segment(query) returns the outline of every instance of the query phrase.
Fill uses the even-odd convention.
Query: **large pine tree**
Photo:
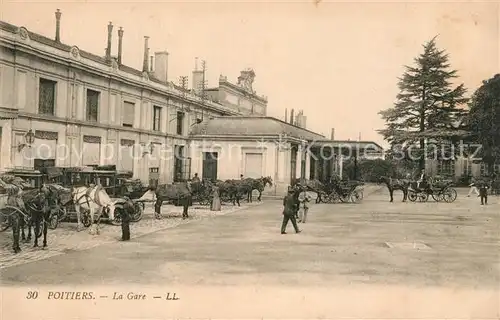
[[[500,158],[500,74],[496,74],[493,78],[483,81],[483,85],[475,91],[470,101],[470,110],[468,122],[471,133],[471,141],[482,145],[482,151],[479,155],[488,166],[488,171],[492,172],[494,163]]]
[[[423,151],[429,147],[427,142],[431,141],[438,150],[442,150],[442,144],[448,144],[465,133],[461,125],[461,120],[466,111],[461,107],[468,101],[464,96],[466,90],[463,84],[453,88],[452,80],[458,77],[456,70],[450,70],[448,54],[443,50],[438,49],[436,45],[436,38],[434,38],[423,45],[423,53],[414,59],[414,66],[405,66],[406,71],[399,80],[398,86],[400,90],[393,107],[379,113],[386,122],[386,128],[378,131],[391,144],[392,148],[399,152],[409,145],[418,145],[417,153],[412,152],[412,157],[418,156],[419,166],[422,170],[425,166],[425,156]]]

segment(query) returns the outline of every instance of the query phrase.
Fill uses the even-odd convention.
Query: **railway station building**
[[[134,177],[148,183],[169,183],[190,178],[195,172],[201,177],[213,179],[238,179],[241,175],[249,177],[271,176],[276,183],[275,192],[281,192],[294,177],[319,178],[341,170],[340,154],[346,150],[369,147],[380,153],[382,148],[373,142],[334,141],[305,128],[305,116],[301,113],[285,121],[267,116],[267,97],[259,95],[252,88],[256,73],[250,69],[242,70],[234,84],[222,75],[217,87],[204,88],[204,72],[196,67],[191,76],[191,88],[172,82],[168,76],[168,51],[149,53],[148,36],[144,40],[143,70],[134,69],[122,63],[122,42],[125,32],[122,28],[116,30],[111,22],[107,27],[108,37],[105,55],[96,55],[61,40],[61,11],[55,14],[55,36],[51,38],[32,32],[26,27],[0,22],[0,172],[19,168],[37,170],[44,167],[66,167],[114,165],[121,171],[130,171]],[[116,56],[112,43],[114,31],[117,36]]]

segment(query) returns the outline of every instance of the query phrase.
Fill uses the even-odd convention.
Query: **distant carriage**
[[[418,182],[412,182],[408,190],[408,199],[413,202],[419,201],[424,202],[428,201],[429,196],[437,202],[445,202],[450,203],[455,201],[457,197],[457,191],[453,187],[453,181],[449,180],[435,180],[430,178],[427,185],[423,186],[418,184]]]
[[[364,198],[364,183],[360,181],[342,181],[339,179],[333,179],[325,183],[323,183],[317,180],[308,180],[302,179],[302,181],[297,180],[294,184],[299,183],[308,191],[314,192],[317,194],[316,203],[354,203],[358,203]]]

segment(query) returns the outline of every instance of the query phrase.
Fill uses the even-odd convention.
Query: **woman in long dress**
[[[211,211],[221,211],[221,204],[219,192],[219,188],[217,186],[213,186],[212,192],[212,196]]]

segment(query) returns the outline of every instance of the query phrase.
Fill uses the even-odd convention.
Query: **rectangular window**
[[[451,178],[455,176],[455,161],[451,160],[440,160],[438,164],[438,174],[443,177],[446,177]]]
[[[135,115],[135,103],[125,101],[123,107],[123,114],[122,119],[123,117],[122,123],[123,127],[133,127],[134,123]]]
[[[161,114],[162,108],[158,106],[154,106],[153,109],[153,130],[156,131],[161,131]]]
[[[183,133],[183,124],[185,115],[184,112],[179,112],[181,111],[177,112],[177,128],[176,132],[178,135],[182,135]]]
[[[159,178],[159,168],[157,167],[150,167],[149,170],[149,186],[152,187],[156,187],[158,186]]]
[[[89,89],[87,89],[86,113],[86,119],[87,121],[98,122],[98,116],[99,104],[100,92]]]
[[[463,162],[463,173],[461,173],[465,176],[471,176],[472,174],[472,161],[468,159],[464,159]]]
[[[174,182],[177,182],[184,181],[183,167],[184,161],[184,146],[180,145],[175,145],[174,150]]]
[[[40,78],[39,83],[39,106],[38,108],[39,114],[50,115],[55,115],[55,96],[56,86],[57,82],[51,80]]]

